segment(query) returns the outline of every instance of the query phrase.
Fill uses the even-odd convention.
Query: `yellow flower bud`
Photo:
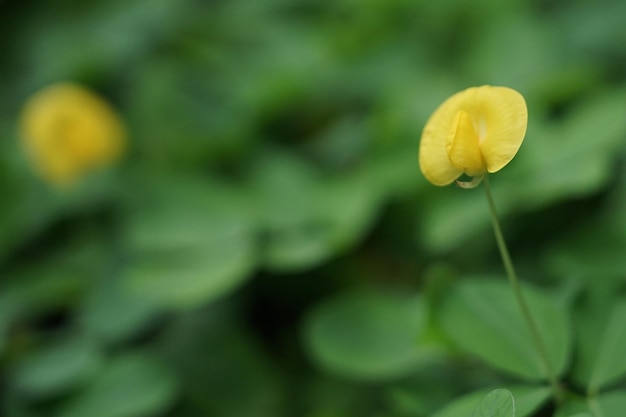
[[[419,159],[421,171],[430,182],[438,186],[448,185],[464,174],[471,177],[480,177],[486,173],[497,172],[510,162],[517,152],[525,136],[527,125],[527,108],[523,96],[515,90],[505,87],[483,86],[469,88],[453,95],[437,108],[428,121],[423,131],[420,144]]]
[[[34,94],[27,102],[23,109],[21,119],[21,136],[23,145],[36,169],[45,180],[57,185],[69,185],[85,175],[90,171],[110,164],[119,159],[124,149],[126,138],[126,131],[118,116],[108,103],[83,87],[68,83],[60,83],[48,87]]]

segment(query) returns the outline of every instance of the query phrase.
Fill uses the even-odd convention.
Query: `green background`
[[[428,417],[467,392],[505,386],[525,404],[527,415],[552,416],[554,406],[537,407],[548,395],[538,382],[543,377],[504,280],[482,189],[435,188],[420,175],[417,158],[421,130],[432,111],[450,95],[472,85],[506,85],[523,93],[529,108],[528,134],[515,160],[491,179],[505,234],[521,278],[535,287],[531,296],[550,347],[550,356],[572,394],[558,416],[569,417],[585,409],[577,395],[614,389],[598,399],[607,417],[619,417],[624,403],[624,288],[626,273],[626,1],[253,0],[32,0],[0,0],[0,414],[7,417],[138,417],[153,416],[280,417]],[[71,190],[57,190],[35,176],[18,141],[20,109],[32,93],[57,81],[73,81],[89,87],[112,103],[130,130],[128,153],[116,167],[89,176]],[[440,415],[463,416],[466,410]]]

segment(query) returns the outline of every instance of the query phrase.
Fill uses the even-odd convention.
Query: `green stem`
[[[485,175],[483,180],[485,192],[488,202],[495,235],[497,243],[506,272],[522,314],[530,331],[533,341],[545,368],[545,373],[553,389],[556,399],[560,402],[562,398],[562,393],[557,380],[556,375],[549,360],[548,353],[537,326],[536,322],[533,318],[522,291],[507,248],[501,229],[494,200],[491,191],[488,175]]]

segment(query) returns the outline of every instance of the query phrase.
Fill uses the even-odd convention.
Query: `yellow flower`
[[[68,83],[60,83],[48,87],[38,92],[28,100],[22,112],[21,121],[21,132],[22,142],[37,170],[43,178],[57,185],[69,185],[90,171],[110,164],[119,159],[124,149],[126,138],[126,131],[118,116],[108,103],[83,87]]]
[[[435,185],[440,186],[448,185],[464,174],[476,178],[471,184],[476,186],[485,173],[497,172],[510,162],[517,152],[525,136],[527,125],[527,109],[525,101],[521,94],[514,90],[506,87],[483,86],[469,88],[453,95],[437,108],[428,121],[422,134],[419,155],[420,168],[426,178]]]

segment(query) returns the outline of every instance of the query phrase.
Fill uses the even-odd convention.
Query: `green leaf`
[[[284,152],[273,152],[259,157],[254,166],[252,178],[252,186],[259,217],[264,233],[264,238],[261,242],[260,251],[263,262],[270,268],[281,271],[301,269],[310,265],[316,264],[327,257],[330,251],[329,225],[319,218],[317,201],[322,184],[315,170],[303,161]]]
[[[421,214],[418,220],[420,222],[418,236],[431,249],[438,251],[446,251],[463,244],[476,237],[480,232],[488,229],[489,225],[488,207],[484,197],[478,193],[459,193],[457,189],[451,187],[442,189],[430,190],[430,194],[426,196],[424,203],[420,205]],[[459,214],[459,207],[463,207],[461,216]]]
[[[284,383],[280,360],[269,353],[257,336],[251,332],[248,325],[243,325],[240,321],[240,312],[227,303],[217,303],[203,309],[177,314],[163,332],[159,346],[165,361],[179,376],[184,396],[177,405],[174,415],[179,416],[244,417],[272,417],[288,415],[283,410],[286,403],[291,403],[291,398]]]
[[[426,346],[420,346],[419,341],[424,325],[424,314],[422,301],[418,298],[377,292],[367,292],[363,291],[336,296],[317,306],[308,316],[304,325],[305,341],[310,354],[317,364],[331,372],[354,378],[374,380],[394,378],[411,373],[422,363],[431,359],[434,352]]]
[[[141,56],[155,41],[150,28],[159,28],[163,34],[177,27],[181,22],[181,7],[173,0],[159,0],[153,1],[139,0],[130,5],[118,1],[93,3],[89,6],[62,10],[63,5],[55,5],[50,9],[43,5],[38,12],[33,14],[28,24],[33,26],[33,36],[27,36],[20,39],[22,46],[32,51],[29,81],[38,85],[65,77],[73,78],[90,68],[98,75],[105,73],[131,57]],[[107,42],[102,41],[103,32],[112,34]],[[71,35],[77,31],[81,33],[81,37],[77,39]],[[55,10],[58,18],[53,18],[50,10]],[[143,24],[143,30],[136,29]],[[50,62],[45,67],[42,62]],[[58,53],[52,54],[53,49]],[[42,36],[45,32],[49,36]],[[98,59],[107,60],[103,62]]]
[[[626,391],[612,391],[614,392],[605,393],[599,396],[596,403],[591,400],[590,406],[592,413],[598,417],[623,417],[626,409]]]
[[[604,393],[598,396],[590,396],[586,398],[574,398],[560,405],[554,417],[622,417],[626,408],[626,391],[611,391],[613,392]]]
[[[129,353],[114,359],[108,364],[106,369],[98,378],[64,406],[58,416],[63,417],[139,417],[150,415],[162,414],[173,402],[177,396],[178,384],[171,373],[158,360],[143,353]]]
[[[589,287],[597,287],[604,288],[610,285],[621,284],[626,273],[626,259],[623,255],[623,248],[626,244],[626,218],[623,214],[623,208],[626,201],[626,178],[622,177],[612,189],[610,195],[601,209],[583,223],[570,231],[562,234],[546,252],[545,258],[554,275],[559,276],[573,275],[588,278],[584,282]]]
[[[487,394],[480,402],[474,411],[473,417],[515,417],[515,401],[511,392],[506,389],[496,389]]]
[[[570,415],[567,417],[595,417],[594,415],[589,412],[581,412],[576,414]]]
[[[144,328],[155,319],[161,310],[155,302],[131,291],[127,288],[122,286],[120,280],[115,277],[108,277],[93,288],[91,293],[86,296],[83,306],[79,314],[84,327],[90,332],[108,342],[117,342],[133,336]]]
[[[589,412],[587,405],[582,397],[576,396],[576,397],[568,399],[563,403],[559,404],[554,414],[554,417],[566,417],[577,416],[580,414],[584,415]]]
[[[488,405],[492,399],[498,404],[498,398],[502,399],[506,399],[509,394],[515,398],[515,417],[527,417],[534,413],[550,396],[551,390],[547,387],[513,386],[503,392],[495,391],[484,389],[470,393],[454,401],[436,413],[433,417],[467,417],[472,415],[472,412],[482,411],[483,407]],[[498,414],[474,414],[478,416],[495,416],[500,417]],[[504,401],[504,406],[503,411],[506,411],[506,401]],[[502,415],[507,417],[514,414],[505,414]],[[497,393],[490,397],[490,393]]]
[[[73,338],[45,346],[42,350],[36,351],[26,356],[18,362],[13,374],[13,382],[20,391],[34,397],[48,397],[62,393],[74,388],[87,381],[100,371],[104,362],[103,355],[92,341],[81,338]]]
[[[127,239],[134,255],[125,272],[125,285],[133,292],[167,307],[188,308],[213,301],[238,287],[248,278],[256,263],[256,255],[253,216],[246,201],[233,189],[199,179],[175,177],[146,185],[140,202],[131,207],[127,227]]]
[[[504,278],[498,281],[472,278],[460,283],[449,295],[440,312],[440,323],[445,333],[463,350],[479,357],[489,364],[499,369],[526,379],[537,380],[544,378],[543,364],[536,350],[530,333],[518,306],[512,290]],[[524,294],[547,350],[552,367],[559,373],[563,371],[568,360],[571,343],[569,316],[566,309],[547,293],[537,288],[524,286]]]
[[[608,284],[604,286],[593,285],[577,301],[574,313],[574,324],[576,329],[575,346],[576,354],[573,359],[572,370],[572,379],[577,385],[587,387],[587,392],[594,393],[620,378],[624,373],[624,365],[619,353],[624,342],[622,332],[617,321],[624,315],[625,299],[618,295],[618,286]]]
[[[541,206],[571,196],[588,195],[610,181],[614,174],[612,166],[623,143],[623,138],[626,133],[626,121],[614,113],[614,109],[619,107],[626,97],[626,90],[622,88],[615,88],[610,91],[599,91],[574,107],[561,122],[543,126],[538,125],[539,129],[528,132],[535,140],[525,142],[520,162],[513,171],[507,171],[507,179],[525,178],[519,183],[519,189],[507,186],[500,198],[526,207]],[[594,140],[588,141],[592,135]]]
[[[216,241],[215,245],[203,251],[190,251],[184,255],[172,255],[168,258],[163,255],[159,257],[148,257],[134,262],[126,272],[126,277],[130,291],[154,301],[165,307],[185,309],[211,302],[235,289],[248,278],[255,263],[254,250],[252,243],[246,239],[233,238],[232,240],[223,240],[221,247]]]
[[[3,351],[8,335],[10,324],[16,311],[19,307],[19,303],[16,303],[12,298],[5,295],[0,295],[0,353]]]
[[[608,384],[614,382],[618,379],[625,376],[626,372],[626,337],[626,329],[623,324],[626,323],[626,300],[621,300],[618,304],[614,305],[613,310],[610,316],[601,339],[596,340],[597,348],[595,361],[588,382],[588,390],[591,392],[596,392]]]
[[[318,265],[340,252],[344,251],[361,237],[373,220],[379,205],[379,193],[377,187],[373,187],[368,172],[357,172],[347,176],[323,180],[313,167],[296,157],[284,152],[276,152],[260,157],[254,172],[253,186],[260,219],[264,233],[260,250],[264,263],[274,271],[296,271]]]
[[[44,257],[37,262],[18,267],[11,272],[11,279],[7,279],[0,287],[0,310],[3,314],[2,321],[10,321],[19,318],[31,318],[43,316],[51,311],[72,305],[88,284],[90,279],[97,275],[102,268],[102,263],[96,260],[107,259],[102,253],[94,253],[85,257],[85,252],[91,252],[90,243],[81,240],[79,245],[59,246],[50,251],[53,255]]]

